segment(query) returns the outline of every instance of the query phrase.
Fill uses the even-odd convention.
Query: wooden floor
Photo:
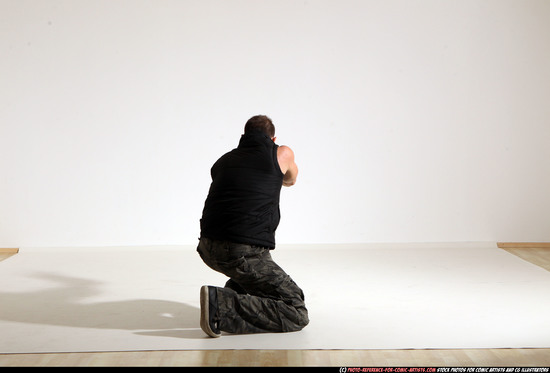
[[[0,354],[0,366],[69,366],[73,367],[82,366],[201,366],[309,366],[410,367],[418,366],[451,367],[511,367],[527,366],[550,367],[550,349],[477,349],[443,350],[435,349],[431,350],[211,350],[189,351],[147,351],[125,352],[14,354]],[[550,271],[550,248],[505,248],[506,251]],[[0,261],[8,259],[12,254],[0,254]]]

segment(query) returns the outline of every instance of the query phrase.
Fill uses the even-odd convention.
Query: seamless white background
[[[200,0],[81,0],[0,0],[0,246],[193,245],[199,235],[199,219],[210,181],[209,168],[220,155],[236,146],[245,122],[252,114],[267,114],[276,122],[278,142],[293,147],[300,170],[298,184],[282,191],[282,219],[277,238],[279,243],[515,241],[550,241],[550,68],[550,2],[543,0],[390,1]]]

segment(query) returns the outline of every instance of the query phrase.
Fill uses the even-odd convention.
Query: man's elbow
[[[294,179],[284,180],[283,181],[283,186],[288,187],[295,185],[296,181],[295,177]]]

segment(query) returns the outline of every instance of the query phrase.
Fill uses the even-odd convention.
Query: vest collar
[[[256,146],[260,144],[270,147],[272,147],[274,143],[270,137],[264,133],[260,131],[256,131],[241,135],[239,143],[239,148],[244,147],[249,147]]]

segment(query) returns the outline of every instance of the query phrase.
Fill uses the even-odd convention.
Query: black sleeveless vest
[[[204,207],[201,222],[201,237],[271,248],[275,248],[275,232],[279,224],[280,218],[279,200],[283,177],[277,158],[277,146],[268,135],[258,132],[242,135],[238,147],[222,156],[211,168],[212,181]]]

